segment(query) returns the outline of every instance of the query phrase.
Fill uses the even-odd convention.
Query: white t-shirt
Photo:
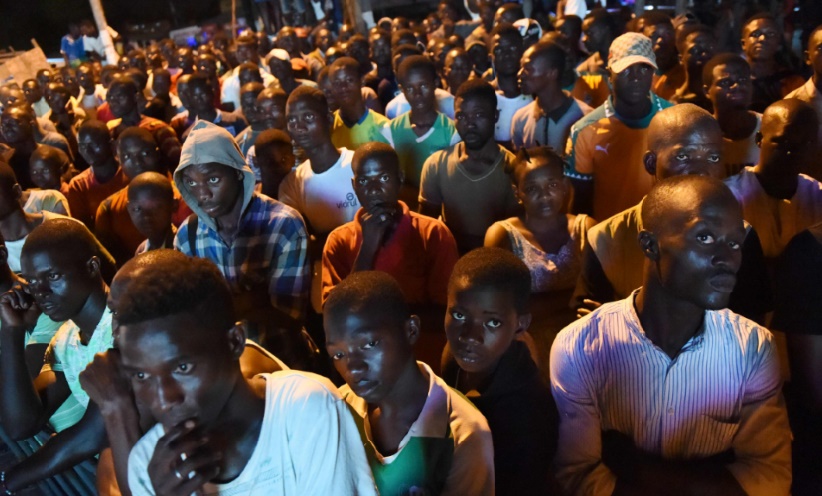
[[[584,19],[588,10],[585,0],[568,0],[565,6],[564,11],[564,15],[577,15],[580,19]],[[601,3],[598,0],[597,4]]]
[[[17,240],[5,241],[5,245],[8,253],[7,262],[11,270],[15,273],[21,273],[21,268],[20,259],[23,246],[27,237],[27,236]],[[58,218],[69,218],[43,209],[42,213],[44,217],[43,221]]]
[[[279,201],[298,210],[307,221],[315,234],[326,234],[338,227],[353,220],[359,205],[352,183],[353,171],[351,164],[354,152],[345,148],[340,148],[341,156],[333,166],[321,174],[314,173],[309,160],[305,161],[287,175],[279,187]]]
[[[410,111],[410,106],[404,94],[400,91],[386,106],[386,117],[391,119]],[[434,90],[437,102],[438,110],[443,113],[453,120],[454,118],[454,104],[455,98],[448,91],[438,88]]]
[[[238,477],[226,484],[207,484],[196,494],[217,495],[269,496],[292,495],[359,495],[376,496],[376,489],[357,428],[345,402],[329,380],[318,375],[296,371],[281,371],[260,375],[267,380],[265,412],[259,438],[252,454],[245,467]],[[147,470],[157,442],[164,434],[164,428],[159,424],[148,431],[132,449],[128,463],[128,482],[133,496],[155,495]]]
[[[495,128],[495,140],[498,142],[507,142],[511,140],[511,125],[513,117],[516,111],[532,102],[534,98],[530,95],[526,95],[522,94],[513,98],[509,98],[497,92],[497,108],[499,115]]]

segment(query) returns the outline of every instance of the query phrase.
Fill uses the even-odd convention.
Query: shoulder
[[[82,189],[87,189],[92,178],[92,170],[89,166],[89,168],[81,172],[77,175],[72,178],[69,182],[69,191],[77,190]]]
[[[535,100],[516,110],[512,118],[514,122],[518,122],[516,123],[527,121],[534,113],[537,104],[536,100]]]
[[[603,104],[592,111],[580,119],[572,126],[571,131],[572,134],[581,132],[582,130],[591,126],[601,120],[607,118],[606,114],[605,105]]]
[[[305,414],[300,407],[306,408],[317,407],[321,405],[337,405],[345,403],[338,389],[326,378],[313,373],[291,370],[287,370],[264,374],[267,382],[267,402],[281,405],[286,412],[293,409],[293,413],[301,415]]]
[[[627,299],[606,303],[587,316],[577,320],[564,328],[557,336],[551,348],[552,361],[556,361],[555,358],[565,357],[572,360],[586,355],[593,356],[606,347],[613,336],[620,333],[625,326],[625,322],[628,318],[626,307],[632,305],[633,293]]]
[[[619,238],[621,234],[626,234],[634,237],[638,234],[639,228],[639,221],[641,209],[641,203],[612,216],[591,226],[588,231],[588,236],[592,241],[597,240],[607,241]],[[586,221],[595,222],[589,216]]]
[[[304,222],[299,212],[295,209],[279,201],[254,192],[251,200],[253,211],[257,213],[260,218],[267,220],[269,225],[275,225],[279,226],[286,225],[290,225],[294,227],[298,227],[304,231]]]
[[[707,312],[707,317],[719,338],[730,342],[734,348],[738,347],[742,354],[751,356],[771,353],[774,347],[773,336],[770,331],[755,322],[728,309]]]

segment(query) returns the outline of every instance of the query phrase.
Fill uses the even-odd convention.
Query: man
[[[625,299],[604,306],[560,332],[551,349],[551,385],[560,415],[559,444],[555,461],[557,478],[565,492],[573,494],[649,494],[788,495],[791,481],[791,436],[782,396],[778,359],[771,332],[726,309],[741,261],[741,247],[745,234],[741,208],[725,185],[716,179],[696,176],[681,176],[657,183],[641,205],[643,228],[637,240],[645,257],[643,286]]]
[[[573,300],[580,314],[584,314],[603,303],[625,298],[642,283],[642,266],[645,258],[636,243],[637,233],[643,229],[640,213],[642,202],[601,222],[588,231],[588,241],[582,255],[582,268]],[[700,175],[721,179],[725,177],[722,159],[724,145],[719,125],[707,112],[691,104],[681,104],[659,112],[652,120],[648,130],[648,145],[643,157],[644,168],[655,182],[682,175]],[[737,284],[730,296],[729,309],[759,322],[772,306],[769,280],[763,264],[762,248],[755,230],[748,229],[741,249],[743,262],[737,275]]]
[[[645,12],[638,20],[642,25],[641,33],[651,39],[658,68],[653,88],[654,92],[663,99],[670,99],[674,93],[682,84],[685,76],[679,63],[679,55],[675,41],[676,33],[670,17],[662,12],[654,10]]]
[[[312,81],[316,78],[323,65],[313,58],[304,57],[300,49],[301,43],[294,28],[290,26],[284,26],[277,34],[275,46],[286,51],[289,55],[290,59],[304,61],[308,68],[308,76]]]
[[[567,141],[571,126],[585,115],[591,112],[591,108],[562,91],[561,78],[566,62],[566,51],[556,43],[539,42],[527,50],[523,56],[519,77],[523,93],[535,96],[535,100],[514,113],[510,127],[510,142],[514,149],[529,148],[539,146],[549,146],[559,153]]]
[[[116,140],[123,131],[129,127],[138,126],[152,133],[157,129],[166,125],[162,121],[141,114],[139,102],[139,88],[134,79],[129,76],[120,75],[114,78],[108,90],[107,97],[107,102],[111,111],[115,118],[106,123],[112,134],[112,138]]]
[[[693,103],[710,112],[712,108],[704,92],[702,79],[704,66],[713,56],[716,50],[716,42],[714,33],[710,28],[703,26],[697,26],[685,36],[680,55],[685,76],[685,80],[672,97],[671,101],[675,103]]]
[[[79,23],[73,22],[68,25],[69,33],[61,37],[60,52],[63,57],[66,66],[77,67],[86,57],[83,40],[81,34]]]
[[[371,34],[369,38],[370,59],[376,67],[363,77],[363,85],[372,88],[377,94],[382,107],[384,108],[395,95],[398,90],[398,84],[392,63],[392,57],[391,34],[385,31],[378,31]]]
[[[524,49],[523,38],[517,28],[509,24],[501,24],[494,28],[493,35],[492,57],[493,61],[495,78],[492,84],[497,92],[497,107],[499,114],[495,128],[494,140],[504,144],[510,143],[512,119],[516,112],[533,101],[533,92],[522,90],[518,77],[520,70],[520,59],[522,58]]]
[[[246,119],[240,115],[232,112],[225,112],[215,107],[213,88],[208,79],[200,74],[194,74],[188,79],[186,91],[188,92],[189,113],[189,119],[196,116],[196,120],[204,120],[227,130],[232,136],[236,136],[248,126]],[[196,123],[192,125],[182,133],[182,141],[185,141],[192,128]],[[238,93],[237,108],[241,107],[239,99],[239,86]]]
[[[808,39],[807,50],[805,51],[806,63],[811,67],[813,74],[805,84],[787,95],[786,98],[796,98],[806,102],[812,106],[816,112],[821,123],[822,121],[822,81],[822,26],[818,26],[810,35]],[[818,166],[813,170],[809,170],[808,174],[818,180],[822,178],[822,167]],[[817,143],[822,145],[822,126],[820,126]]]
[[[702,77],[704,92],[713,109],[713,114],[720,126],[723,136],[723,149],[722,154],[725,165],[725,177],[730,177],[738,173],[746,167],[755,165],[759,158],[759,149],[756,143],[756,136],[760,129],[762,115],[749,109],[752,96],[751,69],[746,60],[735,54],[725,53],[712,58],[704,67]]]
[[[477,0],[477,6],[481,23],[465,38],[466,46],[470,45],[473,41],[480,41],[484,43],[486,47],[490,47],[493,41],[491,32],[494,26],[494,18],[497,7],[493,0]]]
[[[23,189],[30,189],[34,186],[29,173],[29,160],[35,149],[41,144],[45,144],[59,148],[71,157],[71,152],[65,137],[55,132],[50,132],[37,134],[39,127],[34,114],[28,106],[12,106],[4,109],[0,117],[0,132],[4,141],[12,150],[12,154],[5,158],[14,171]]]
[[[174,183],[195,214],[180,226],[174,242],[175,248],[188,255],[208,258],[216,264],[231,286],[237,311],[240,317],[249,320],[262,347],[280,352],[277,337],[298,337],[310,285],[307,257],[307,236],[304,224],[298,213],[284,204],[254,192],[255,178],[228,131],[205,121],[195,123],[190,137],[184,145],[179,166],[174,174]]]
[[[753,82],[753,96],[751,109],[757,112],[764,112],[765,108],[774,102],[782,98],[803,84],[802,78],[791,70],[781,65],[775,56],[780,49],[782,33],[775,19],[769,14],[757,14],[748,19],[743,25],[741,42],[744,54],[751,66]]]
[[[570,67],[577,67],[588,56],[581,47],[582,27],[582,18],[575,15],[567,15],[558,19],[555,25],[558,32],[564,36],[568,41],[568,55]]]
[[[43,89],[39,84],[36,79],[30,79],[23,82],[22,89],[27,102],[31,105],[37,117],[43,117],[49,110],[49,105],[45,98]]]
[[[252,31],[245,31],[236,38],[236,56],[238,66],[224,76],[222,80],[220,98],[223,108],[229,112],[240,109],[240,96],[239,65],[245,62],[252,62],[261,67],[268,67],[264,65],[258,52],[258,40]],[[265,70],[261,70],[261,75],[264,85],[268,86],[276,80]]]
[[[609,72],[607,68],[610,64],[609,57],[609,52],[616,35],[616,28],[612,19],[605,9],[595,9],[585,17],[582,26],[583,34],[582,41],[585,47],[591,55],[575,69],[579,76],[572,91],[573,96],[595,109],[604,103],[611,91],[609,84]]]
[[[387,118],[366,107],[361,90],[361,79],[359,75],[359,64],[353,58],[343,57],[334,61],[329,70],[329,81],[333,89],[334,99],[341,107],[333,113],[334,119],[331,135],[334,146],[355,151],[361,146],[367,143],[380,140],[381,134],[381,129],[390,122]]]
[[[270,51],[266,57],[266,63],[272,75],[276,78],[280,88],[288,95],[299,86],[304,85],[315,87],[317,86],[313,81],[295,78],[295,75],[290,56],[284,49],[276,48]]]
[[[496,94],[491,85],[479,78],[467,82],[458,90],[456,101],[457,114],[456,127],[463,141],[430,155],[423,167],[419,197],[419,213],[436,218],[440,215],[455,237],[460,252],[464,253],[483,245],[486,230],[496,221],[504,219],[516,214],[518,206],[506,172],[515,159],[514,155],[493,140],[494,127],[498,114],[496,107]]]
[[[443,71],[443,78],[445,82],[446,88],[451,94],[455,94],[460,86],[472,76],[473,65],[470,58],[465,50],[460,46],[449,51],[446,55]]]
[[[775,259],[795,235],[822,220],[822,186],[815,180],[802,173],[817,158],[811,155],[816,151],[819,122],[815,111],[808,104],[796,99],[779,100],[767,108],[762,117],[761,129],[757,136],[757,143],[760,148],[760,157],[757,166],[747,168],[728,180],[727,184],[742,206],[745,220],[752,224],[760,235],[764,256],[769,259]]]
[[[642,155],[646,149],[647,128],[654,115],[671,104],[651,93],[650,89],[656,64],[650,39],[638,33],[627,33],[614,40],[609,53],[608,64],[613,90],[605,103],[573,125],[565,150],[568,157],[568,174],[575,188],[573,211],[577,213],[587,213],[597,219],[603,219],[634,205],[647,193],[651,186],[651,179],[640,166]]]

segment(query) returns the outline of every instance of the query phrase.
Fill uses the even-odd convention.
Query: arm
[[[352,267],[353,255],[348,248],[347,243],[341,239],[342,235],[342,227],[337,229],[330,234],[323,250],[322,259],[322,299],[323,303],[332,289],[344,279],[352,272]]]
[[[307,258],[308,237],[303,224],[298,216],[284,222],[276,236],[277,248],[270,273],[269,288],[269,294],[272,307],[280,312],[291,322],[283,323],[283,327],[299,327],[302,323],[306,305],[311,285],[311,268]]]
[[[43,343],[27,344],[25,350],[25,359],[31,379],[34,380],[39,374],[43,365],[43,358],[45,355],[48,348],[48,344]]]
[[[476,425],[473,430],[463,439],[458,440],[454,451],[452,465],[444,486],[441,496],[482,495],[494,495],[495,479],[494,448],[491,434],[486,422],[483,421],[481,425]]]
[[[388,210],[381,207],[378,207],[363,211],[360,221],[362,228],[362,242],[359,250],[356,256],[352,272],[373,270],[375,259],[384,241],[385,235],[389,227],[395,223],[394,218],[398,212]]]
[[[566,176],[570,179],[573,189],[573,201],[571,209],[574,214],[592,214],[594,188],[593,165],[591,155],[591,149],[593,145],[586,127],[578,128],[579,122],[573,126],[569,137],[566,143],[565,153],[567,160]]]
[[[592,180],[588,179],[579,179],[571,177],[571,183],[573,187],[573,202],[572,209],[573,213],[579,214],[583,213],[591,215],[593,210],[593,202],[594,184]]]

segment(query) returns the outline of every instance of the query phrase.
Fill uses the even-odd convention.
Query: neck
[[[27,140],[12,144],[12,148],[15,150],[15,154],[19,153],[25,155],[30,155],[36,149],[38,145],[33,135]]]
[[[211,108],[197,114],[197,118],[211,122],[215,121],[217,117],[217,109]]]
[[[340,151],[334,146],[329,137],[329,140],[315,147],[311,150],[305,150],[310,161],[310,165],[313,172],[318,173],[324,172],[331,168],[339,159],[341,155]]]
[[[431,107],[433,108],[416,111],[411,108],[409,116],[410,123],[414,125],[429,126],[433,124],[437,117],[437,111],[435,107]]]
[[[688,341],[701,330],[704,319],[704,310],[691,303],[671,297],[655,278],[646,276],[645,283],[637,295],[634,304],[641,326],[647,337],[670,357],[674,358]]]
[[[742,132],[750,127],[752,120],[755,126],[755,117],[746,107],[738,106],[730,106],[720,107],[714,104],[714,116],[720,126],[723,136],[731,138],[738,138],[741,134],[750,135],[750,129],[746,134]]]
[[[480,160],[496,158],[500,151],[499,146],[491,136],[480,149],[471,149],[467,146],[464,146],[465,153],[470,160]]]
[[[387,64],[377,65],[377,76],[381,79],[387,79],[393,77],[393,69],[390,61]]]
[[[1,220],[0,221],[0,233],[6,241],[14,241],[22,239],[30,233],[35,227],[36,220],[43,216],[37,217],[36,215],[27,213],[20,207]]]
[[[701,94],[703,90],[702,87],[702,72],[701,67],[693,68],[692,66],[686,73],[686,78],[683,87],[686,91],[697,95]]]
[[[242,376],[238,369],[237,378],[233,389],[227,400],[224,408],[215,422],[208,429],[207,433],[212,439],[212,445],[225,455],[220,462],[220,474],[217,479],[227,481],[237,477],[245,468],[258,442],[265,413],[265,385],[257,388]],[[258,378],[252,380],[266,381]]]
[[[105,183],[112,179],[116,174],[120,166],[112,155],[105,163],[91,165],[92,171],[97,181],[101,183]]]
[[[86,341],[90,338],[100,321],[106,307],[108,289],[103,281],[99,280],[99,286],[90,294],[79,313],[70,318],[80,328],[81,336],[86,336]]]
[[[154,248],[158,248],[163,247],[168,239],[172,238],[171,234],[172,232],[171,225],[169,225],[168,229],[164,232],[153,236],[148,238],[149,245]]]
[[[141,116],[139,111],[137,107],[136,107],[127,114],[122,117],[122,121],[123,125],[130,126],[135,126],[139,124],[141,120]]]
[[[358,122],[366,112],[366,105],[362,99],[358,99],[357,101],[353,102],[349,105],[342,105],[340,108],[340,114],[344,122],[352,125]]]
[[[524,219],[524,223],[532,233],[547,233],[560,231],[564,232],[568,232],[568,220],[565,214],[561,213],[557,213],[548,217],[532,217],[526,212]]]
[[[536,96],[537,104],[545,115],[563,105],[568,97],[565,94],[557,84],[546,84],[540,92]]]
[[[420,369],[419,365],[412,358],[408,362],[401,375],[389,394],[378,403],[368,405],[370,411],[378,409],[382,416],[392,418],[400,417],[414,419],[418,417],[426,400],[429,388],[429,382]]]
[[[774,198],[787,200],[791,198],[795,195],[798,185],[799,177],[795,174],[786,174],[779,172],[771,172],[784,170],[791,167],[789,164],[773,164],[764,168],[762,164],[758,164],[754,169],[756,177],[762,187],[768,195]]]
[[[507,98],[511,98],[520,95],[521,91],[519,86],[517,74],[505,74],[497,73],[497,83],[499,88]]]
[[[271,198],[276,199],[278,198],[278,193],[280,184],[284,180],[285,176],[283,175],[275,178],[269,179],[264,176],[262,182],[261,193]]]
[[[613,99],[615,111],[618,115],[628,119],[639,119],[646,116],[650,113],[652,104],[650,96],[637,105],[625,103],[619,99],[614,94]]]
[[[751,67],[751,73],[754,78],[759,78],[766,77],[772,74],[776,71],[776,64],[775,59],[771,58],[769,59],[765,59],[749,60]]]
[[[241,191],[231,211],[224,215],[214,219],[219,235],[230,244],[234,238],[239,229],[241,216],[242,214],[244,201],[243,191]]]

